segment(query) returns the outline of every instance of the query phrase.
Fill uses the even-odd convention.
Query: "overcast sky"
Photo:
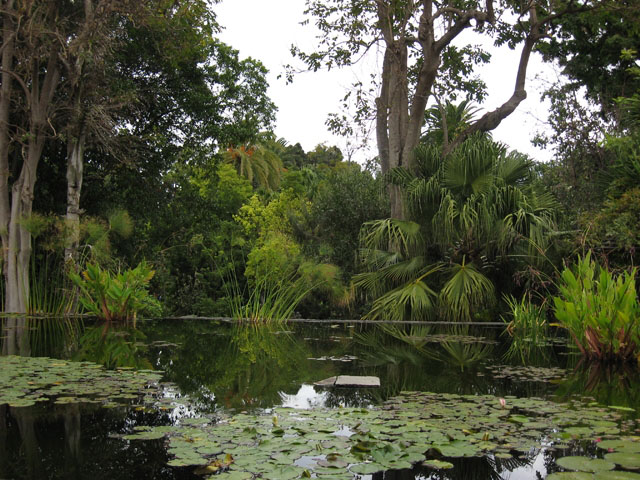
[[[293,144],[299,142],[307,152],[320,143],[339,146],[346,154],[347,139],[334,136],[328,132],[325,122],[329,113],[339,112],[341,101],[353,80],[367,75],[369,66],[325,72],[309,72],[297,75],[293,83],[287,86],[284,77],[278,78],[284,71],[284,66],[293,62],[289,51],[292,42],[308,51],[313,50],[316,32],[312,22],[306,26],[299,25],[303,18],[304,0],[224,0],[214,7],[219,23],[225,28],[219,36],[222,41],[239,50],[241,58],[252,57],[261,61],[268,69],[269,95],[278,107],[275,134]],[[529,65],[527,81],[528,98],[493,133],[494,138],[539,160],[550,159],[550,152],[537,149],[531,145],[530,140],[542,126],[538,120],[546,120],[546,106],[540,102],[540,82],[535,80],[536,76],[548,77],[553,72],[535,55]],[[492,109],[504,102],[512,94],[519,53],[506,49],[493,52],[492,65],[483,67],[481,76],[488,86],[489,96],[482,109]],[[370,150],[357,152],[353,159],[363,162],[369,157],[375,156],[375,139],[372,137]]]

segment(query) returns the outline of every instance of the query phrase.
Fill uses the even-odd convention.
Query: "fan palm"
[[[279,150],[278,146],[282,144],[282,140],[277,141],[265,138],[256,143],[251,143],[229,148],[222,154],[225,161],[234,165],[241,176],[243,176],[252,183],[256,182],[259,185],[269,190],[275,190],[279,186],[283,167],[282,161],[276,152]]]
[[[454,138],[472,123],[479,108],[472,106],[471,102],[466,100],[457,105],[447,102],[443,105],[436,105],[426,110],[424,118],[425,122],[426,132],[422,134],[421,143],[434,143],[440,145],[446,144],[449,140]]]
[[[409,220],[384,219],[364,224],[361,236],[361,252],[367,271],[356,277],[356,285],[370,293],[374,299],[373,307],[366,317],[396,319],[409,318],[416,319],[439,313],[453,320],[470,320],[476,310],[492,305],[495,300],[495,278],[509,269],[516,257],[530,258],[544,242],[546,233],[553,227],[555,203],[551,196],[533,186],[530,161],[520,153],[508,153],[504,146],[483,135],[478,135],[469,139],[447,157],[442,158],[440,146],[433,144],[419,146],[412,169],[397,169],[390,172],[389,181],[402,187],[405,194]]]

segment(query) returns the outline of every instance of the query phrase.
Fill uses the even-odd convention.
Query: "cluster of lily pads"
[[[635,460],[640,468],[640,443],[637,438],[620,440],[622,433],[635,431],[635,420],[629,420],[619,409],[584,403],[580,399],[559,405],[543,399],[445,394],[405,392],[388,400],[379,408],[355,408],[304,410],[277,408],[267,413],[189,419],[176,426],[136,427],[136,432],[124,437],[129,440],[144,440],[168,437],[169,452],[173,457],[169,464],[178,467],[197,466],[199,473],[217,473],[223,479],[249,479],[258,476],[265,479],[316,478],[352,478],[356,474],[370,474],[381,471],[410,468],[417,464],[436,469],[451,468],[448,458],[489,456],[504,459],[526,455],[552,443],[562,449],[575,440],[590,440],[610,437],[621,443],[600,443],[617,450],[606,455],[624,454],[605,459],[614,467],[631,468]],[[583,477],[574,472],[554,473],[557,480]],[[638,474],[624,473],[622,477],[593,477],[599,479],[640,478]]]
[[[627,470],[640,470],[640,442],[638,436],[598,441],[597,447],[605,452],[604,458],[593,458],[581,456],[571,456],[559,458],[555,463],[567,471],[554,473],[546,477],[550,480],[640,480],[640,474]],[[626,470],[613,470],[618,467]]]
[[[493,365],[486,368],[492,373],[493,378],[499,379],[504,378],[508,378],[512,380],[520,381],[549,382],[561,380],[567,377],[567,371],[561,368],[553,367],[519,366],[503,365]]]
[[[149,370],[137,370],[129,369],[107,370],[101,365],[90,362],[75,362],[44,357],[0,356],[0,405],[7,404],[12,407],[26,407],[34,405],[38,402],[46,402],[53,400],[56,404],[81,403],[100,403],[108,408],[140,397],[142,392],[149,393],[149,388],[159,390],[160,373]]]
[[[450,343],[473,344],[486,344],[491,345],[496,344],[499,342],[487,338],[482,336],[461,335],[453,334],[434,334],[423,337],[426,343]]]

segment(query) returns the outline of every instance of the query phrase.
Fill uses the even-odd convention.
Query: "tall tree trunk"
[[[73,107],[69,121],[67,151],[67,200],[66,223],[68,234],[64,255],[66,267],[75,270],[78,262],[78,253],[80,234],[80,216],[82,212],[80,206],[80,201],[83,178],[83,167],[87,125],[86,113],[83,106],[87,90],[84,75],[85,57],[91,54],[90,42],[86,45],[82,45],[75,56],[75,60],[67,64],[67,72],[70,82],[70,95]],[[83,30],[87,37],[91,37],[91,27],[95,21],[94,8],[94,0],[84,0],[84,11],[85,19]]]
[[[12,18],[8,13],[4,13],[2,17],[3,22],[2,33],[2,58],[1,63],[2,67],[0,93],[0,237],[2,244],[3,260],[2,269],[6,286],[8,268],[9,220],[10,216],[9,205],[9,149],[10,145],[9,118],[12,90],[12,78],[10,73],[13,69],[15,41],[15,26]],[[6,6],[8,10],[13,8],[13,0],[7,0]]]
[[[42,123],[36,116],[34,120],[35,131],[29,139],[26,158],[24,159],[20,176],[13,185],[11,190],[11,211],[9,225],[8,260],[5,310],[11,313],[27,313],[30,291],[30,279],[29,270],[32,247],[32,237],[23,220],[31,217],[36,177],[36,171],[44,145],[44,134],[41,127]]]
[[[418,39],[409,39],[401,27],[399,33],[392,28],[391,13],[388,2],[378,2],[378,17],[386,47],[384,57],[380,95],[376,100],[376,133],[381,167],[383,174],[396,167],[409,168],[414,149],[418,146],[425,108],[440,64],[440,54],[445,45],[437,46],[434,39],[432,8],[431,1],[423,2]],[[422,65],[419,71],[415,91],[410,96],[408,73],[408,54],[409,44],[418,40],[422,50]],[[388,190],[391,202],[391,218],[404,219],[405,215],[403,191],[399,186],[389,185]],[[407,21],[411,15],[407,14]]]
[[[485,11],[473,9],[465,10],[449,7],[441,7],[434,11],[434,1],[407,2],[403,23],[397,23],[397,9],[392,10],[390,0],[376,0],[378,23],[386,48],[383,66],[380,94],[376,101],[376,135],[382,173],[398,167],[409,168],[415,148],[419,145],[425,110],[440,68],[442,53],[460,33],[472,25],[472,19],[477,23],[495,22],[493,0],[486,0]],[[445,146],[443,156],[458,146],[472,133],[478,131],[489,131],[497,127],[503,119],[510,115],[526,97],[525,82],[530,55],[534,46],[541,37],[540,26],[552,20],[554,16],[546,17],[543,21],[538,21],[536,4],[532,2],[528,8],[529,27],[522,49],[514,91],[511,97],[497,109],[486,114]],[[410,94],[408,84],[407,52],[410,44],[419,45],[421,52],[421,64],[417,73],[417,80],[414,91]],[[405,219],[403,193],[400,187],[390,185],[388,190],[391,204],[391,218]],[[408,21],[416,8],[422,9],[416,38],[408,33]],[[450,14],[449,21],[442,35],[436,39],[435,19]]]
[[[81,213],[80,202],[81,191],[83,179],[83,167],[84,153],[86,137],[84,133],[75,138],[69,139],[67,147],[67,200],[66,223],[68,230],[68,235],[65,250],[65,262],[68,268],[73,268],[77,265],[80,234],[80,217]]]
[[[25,93],[28,110],[28,140],[26,145],[20,174],[11,187],[11,196],[0,197],[0,214],[9,210],[6,251],[5,311],[11,313],[27,313],[30,290],[29,268],[32,248],[32,237],[23,220],[31,217],[37,169],[42,153],[52,105],[53,97],[60,80],[58,52],[58,44],[54,42],[50,47],[46,66],[42,65],[38,58],[29,58],[28,81],[20,80],[21,86]],[[52,3],[50,8],[55,10],[56,4]]]

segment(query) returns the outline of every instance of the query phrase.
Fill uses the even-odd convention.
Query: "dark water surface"
[[[135,368],[148,368],[164,372],[163,409],[147,409],[132,401],[129,406],[109,408],[83,403],[58,404],[44,403],[28,407],[0,406],[0,479],[168,479],[201,478],[188,467],[170,467],[165,440],[129,441],[121,438],[141,425],[170,425],[203,415],[269,411],[278,406],[306,409],[375,406],[404,391],[422,391],[446,394],[491,395],[499,398],[538,397],[561,403],[583,394],[606,406],[613,405],[636,410],[640,407],[640,393],[637,371],[584,367],[560,338],[541,348],[531,348],[525,358],[511,351],[501,328],[450,327],[312,323],[292,323],[282,327],[238,326],[219,321],[191,320],[156,320],[139,322],[136,334],[124,331],[110,338],[111,348],[92,349],[90,338],[80,347],[39,335],[38,328],[31,326],[29,352],[35,355],[98,361],[121,359]],[[539,479],[558,469],[553,461],[558,455],[589,454],[602,456],[591,442],[573,441],[562,449],[542,448],[505,462],[493,457],[446,459],[455,465],[451,470],[432,470],[418,465],[413,468],[353,477],[363,479]],[[379,376],[382,387],[374,389],[330,389],[313,386],[315,382],[337,375]]]

